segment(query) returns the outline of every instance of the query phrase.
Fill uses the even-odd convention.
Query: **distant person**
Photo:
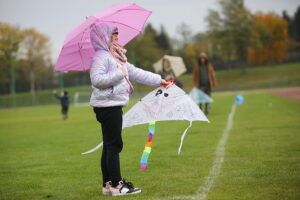
[[[166,81],[173,80],[176,85],[181,88],[183,87],[183,85],[181,81],[177,80],[177,79],[171,67],[171,64],[169,60],[165,58],[163,58],[162,65],[162,69],[159,73],[162,77],[162,78],[166,80]]]
[[[68,115],[69,101],[68,92],[66,91],[60,93],[60,95],[58,95],[56,91],[53,91],[54,96],[58,99],[60,100],[61,106],[61,112],[64,120],[68,119]]]
[[[193,83],[194,87],[196,87],[201,90],[208,95],[211,96],[211,92],[212,88],[216,87],[217,83],[215,74],[214,69],[212,65],[209,61],[205,52],[201,52],[196,64],[193,69]],[[210,109],[210,104],[205,102],[205,106],[204,111],[206,115],[209,113]],[[204,105],[200,104],[200,108],[203,112],[203,106]]]

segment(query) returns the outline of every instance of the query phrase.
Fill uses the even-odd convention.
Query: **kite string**
[[[103,146],[103,142],[101,142],[101,143],[97,145],[97,146],[90,150],[80,154],[82,154],[82,155],[91,153],[97,150],[102,146]]]
[[[148,139],[145,145],[145,148],[142,155],[140,163],[140,170],[146,170],[148,167],[148,159],[151,152],[152,140],[155,130],[155,121],[151,122],[149,122],[148,129],[149,133],[148,135]]]
[[[178,150],[178,154],[179,156],[183,143],[183,141],[188,129],[192,126],[192,121],[190,121],[190,125],[186,128],[181,137],[181,140],[180,145]]]

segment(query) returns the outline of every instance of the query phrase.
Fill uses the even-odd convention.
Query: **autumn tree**
[[[255,16],[255,24],[252,31],[252,36],[256,42],[248,49],[248,62],[255,65],[260,64],[271,64],[280,62],[284,60],[287,56],[288,46],[287,48],[288,40],[288,22],[279,16],[273,13],[264,14],[262,13],[257,13]]]
[[[22,32],[24,36],[21,43],[21,47],[22,57],[26,60],[27,60],[29,64],[28,71],[29,69],[30,85],[30,91],[32,95],[32,102],[35,103],[36,99],[35,95],[36,85],[36,74],[45,70],[43,69],[51,64],[50,55],[50,49],[49,38],[35,30],[36,29],[26,29]]]

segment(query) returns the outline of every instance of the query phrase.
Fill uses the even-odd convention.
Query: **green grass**
[[[300,63],[292,63],[288,64],[284,64],[273,66],[260,66],[252,68],[250,67],[246,73],[240,70],[224,71],[218,71],[217,74],[219,86],[216,90],[236,90],[247,89],[268,88],[287,87],[296,86],[300,86]]]
[[[223,71],[217,71],[216,74],[218,82],[218,86],[214,91],[240,90],[251,89],[268,88],[285,87],[300,86],[300,63],[283,64],[272,66],[268,66],[250,67],[246,73],[238,69],[237,70]],[[43,91],[37,91],[37,100],[35,104],[42,105],[46,105],[53,104],[58,102],[53,96],[51,90],[47,90]],[[18,107],[29,106],[33,105],[32,102],[32,98],[30,93],[21,93],[16,95],[17,96],[16,100],[17,100],[16,104]],[[88,86],[72,87],[65,89],[69,92],[70,100],[72,103],[75,92],[90,92],[92,87]],[[151,87],[133,83],[137,92],[134,93],[135,97],[141,96],[154,89]],[[189,92],[192,87],[192,74],[185,74],[179,78],[183,82],[185,91]],[[7,108],[12,107],[12,97],[9,95],[0,95],[0,108]]]
[[[105,197],[100,194],[101,174],[99,167],[101,150],[88,155],[79,154],[95,146],[101,141],[100,128],[90,107],[70,107],[70,119],[66,121],[61,120],[59,105],[46,106],[21,108],[13,110],[9,109],[0,111],[0,199],[71,199],[112,199],[112,197]],[[264,93],[259,94],[244,94],[245,104],[238,106],[234,119],[233,128],[226,147],[225,159],[220,174],[208,195],[209,200],[224,200],[258,199],[265,200],[300,199],[300,142],[299,129],[300,109],[299,102]],[[147,137],[147,125],[141,125],[125,129],[123,133],[124,147],[121,157],[122,175],[144,191],[137,196],[120,197],[120,199],[130,199],[147,200],[171,196],[194,195],[208,174],[214,159],[216,146],[226,125],[229,112],[235,95],[216,95],[212,107],[212,111],[209,116],[211,123],[195,122],[186,137],[180,157],[176,154],[182,132],[188,125],[187,121],[167,122],[158,122],[153,141],[153,146],[149,161],[149,169],[143,172],[139,171],[139,162]]]

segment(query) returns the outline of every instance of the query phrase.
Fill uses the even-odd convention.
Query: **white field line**
[[[213,185],[221,170],[222,165],[224,161],[225,151],[225,146],[227,142],[233,123],[233,119],[236,109],[236,104],[233,104],[231,111],[228,118],[227,125],[223,132],[222,137],[219,141],[216,151],[216,154],[214,162],[209,174],[205,179],[205,181],[200,187],[196,195],[196,199],[201,200],[205,200],[207,196],[207,194]]]
[[[230,131],[233,125],[233,119],[236,109],[236,104],[234,104],[231,109],[231,111],[228,117],[227,124],[226,128],[224,130],[221,138],[217,146],[215,159],[214,160],[213,165],[208,175],[205,179],[205,181],[199,188],[195,195],[191,196],[177,196],[160,199],[155,199],[158,200],[186,200],[184,199],[193,200],[205,200],[209,191],[212,187],[221,170],[222,165],[224,161],[225,151],[225,146],[227,142],[228,138],[230,134]]]

